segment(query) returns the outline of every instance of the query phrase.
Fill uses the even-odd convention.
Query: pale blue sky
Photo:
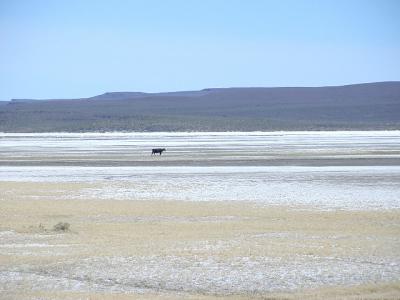
[[[255,86],[308,86],[331,85],[378,81],[400,80],[400,0],[295,1],[184,0],[101,1],[57,0],[0,0],[0,100],[14,98],[67,98],[92,96],[108,91],[141,91],[150,92],[201,89],[211,87]]]

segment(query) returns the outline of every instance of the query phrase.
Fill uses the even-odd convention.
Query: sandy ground
[[[0,187],[0,267],[0,291],[2,299],[149,299],[158,298],[207,299],[223,297],[245,299],[261,297],[284,299],[309,298],[322,299],[338,297],[352,299],[396,299],[400,298],[400,214],[399,210],[383,211],[342,211],[338,210],[318,211],[304,207],[262,206],[247,202],[131,201],[101,200],[46,200],[45,196],[54,192],[58,184],[45,183],[38,190],[35,183],[1,182]],[[68,222],[71,226],[68,232],[55,232],[52,227],[59,222]],[[74,192],[84,187],[81,183],[63,183],[63,190]],[[36,200],[24,198],[26,194],[38,196]],[[4,192],[14,190],[12,195]]]

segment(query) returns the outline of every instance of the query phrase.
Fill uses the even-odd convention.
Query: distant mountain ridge
[[[191,97],[204,96],[209,92],[206,90],[201,90],[199,91],[188,91],[166,92],[155,93],[133,92],[108,92],[101,95],[95,96],[88,99],[95,100],[108,100],[115,99],[119,100],[128,99],[132,99],[150,97]]]
[[[341,130],[400,129],[400,82],[394,81],[347,85],[343,86],[309,87],[271,87],[213,88],[196,91],[185,91],[154,93],[132,92],[110,92],[88,98],[72,99],[50,99],[38,101],[31,99],[13,99],[12,101],[0,103],[0,131],[8,132],[83,131],[236,131],[269,130]]]

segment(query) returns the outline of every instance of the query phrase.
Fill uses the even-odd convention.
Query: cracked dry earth
[[[2,183],[0,189],[14,192],[1,198],[0,257],[0,294],[2,299],[123,299],[127,297],[148,298],[202,298],[206,299],[215,297],[242,298],[272,297],[277,298],[315,298],[372,296],[396,299],[400,296],[400,216],[398,210],[367,211],[319,210],[302,207],[268,206],[247,202],[131,201],[67,199],[59,200],[25,197],[24,194],[53,194],[59,187],[72,193],[85,187],[78,183],[59,184],[47,182],[40,187],[27,183]],[[61,221],[71,223],[71,230],[67,232],[54,232],[51,227]]]

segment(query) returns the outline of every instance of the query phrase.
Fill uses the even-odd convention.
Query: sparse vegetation
[[[215,89],[205,93],[192,92],[177,96],[176,94],[168,95],[149,94],[139,95],[110,93],[97,97],[86,99],[43,101],[32,101],[26,100],[6,102],[0,102],[0,132],[48,132],[67,131],[71,132],[116,131],[247,131],[304,130],[361,130],[400,129],[398,114],[400,103],[400,83],[396,82],[376,83],[334,87],[310,88],[281,88],[277,89],[259,88]]]
[[[54,224],[53,230],[57,232],[64,232],[69,231],[70,225],[69,223],[65,222],[60,222],[55,225]]]

